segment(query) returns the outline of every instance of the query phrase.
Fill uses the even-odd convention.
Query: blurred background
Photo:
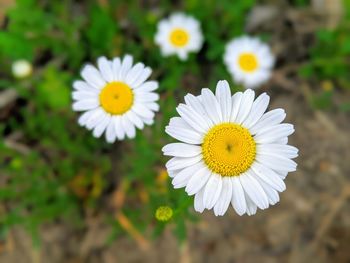
[[[186,0],[181,1],[159,0],[140,1],[93,0],[0,0],[0,263],[168,262],[350,262],[350,138],[350,0],[238,0],[234,1]],[[198,94],[202,87],[214,88],[217,80],[228,79],[232,89],[238,91],[241,87],[234,84],[222,61],[225,44],[234,37],[244,34],[258,36],[270,45],[278,61],[270,81],[256,92],[267,92],[271,97],[271,108],[286,108],[288,122],[295,124],[296,131],[289,141],[300,149],[297,171],[286,178],[287,189],[281,196],[280,203],[251,217],[236,215],[232,209],[223,217],[215,217],[212,211],[197,215],[193,210],[193,199],[185,194],[183,189],[173,190],[164,167],[166,160],[161,153],[162,146],[172,140],[164,133],[164,127],[175,113],[176,106],[187,92]],[[79,77],[80,71],[85,62],[95,63],[97,57],[104,55],[110,58],[127,54],[153,68],[152,79],[159,79],[160,107],[155,124],[138,133],[136,139],[107,144],[103,138],[95,140],[91,133],[77,124],[78,115],[71,110],[72,82]],[[191,55],[188,61],[182,62],[175,57],[163,58],[153,40],[158,21],[177,10],[192,15],[201,22],[205,43],[201,51]],[[167,222],[158,221],[154,214],[160,206],[167,206],[173,213]],[[13,69],[16,62],[26,60],[19,72]]]

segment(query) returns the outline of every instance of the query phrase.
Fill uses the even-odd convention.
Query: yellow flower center
[[[104,87],[100,93],[99,97],[100,103],[103,109],[107,112],[113,115],[120,115],[126,112],[130,109],[133,104],[134,99],[134,95],[132,89],[126,84],[122,82],[110,82]]]
[[[251,72],[255,71],[258,67],[258,61],[256,55],[252,53],[243,53],[239,56],[238,61],[239,65],[242,70],[247,72]]]
[[[172,218],[173,214],[173,210],[168,206],[161,206],[157,208],[155,215],[156,219],[159,221],[165,222],[168,221]]]
[[[187,44],[189,40],[189,36],[188,32],[182,29],[175,29],[171,32],[170,36],[170,40],[171,44],[177,47],[182,47],[186,45]]]
[[[237,124],[231,123],[224,123],[215,126],[205,135],[202,147],[202,153],[205,164],[209,167],[210,170],[222,176],[237,176],[249,169],[255,159],[256,153],[256,144],[250,132],[245,128]]]

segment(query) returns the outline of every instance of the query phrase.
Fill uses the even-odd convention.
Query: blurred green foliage
[[[320,29],[315,34],[315,45],[310,48],[310,57],[308,61],[300,70],[300,75],[305,78],[315,81],[323,81],[325,85],[321,84],[317,91],[313,95],[311,102],[313,107],[320,109],[330,108],[332,106],[338,106],[340,110],[347,111],[350,109],[350,102],[345,102],[341,104],[337,105],[332,102],[332,96],[334,91],[334,87],[345,90],[350,90],[350,37],[349,33],[350,27],[350,1],[344,0],[344,16],[340,24],[334,29]]]

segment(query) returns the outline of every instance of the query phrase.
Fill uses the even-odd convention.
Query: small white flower
[[[176,13],[172,15],[167,19],[164,19],[159,22],[157,32],[155,36],[155,42],[160,46],[162,55],[164,56],[168,56],[176,54],[182,60],[187,60],[189,52],[196,52],[200,50],[202,46],[203,42],[203,38],[199,22],[192,17],[181,13]]]
[[[224,56],[224,62],[228,70],[236,82],[242,84],[247,88],[255,88],[267,81],[270,77],[272,68],[273,68],[275,59],[268,45],[265,44],[257,38],[245,36],[234,39],[227,44]]]
[[[156,102],[159,98],[158,94],[154,92],[158,87],[158,82],[154,81],[146,81],[153,71],[142,63],[133,64],[133,59],[131,55],[127,55],[122,59],[118,57],[110,61],[104,57],[100,57],[97,62],[98,69],[91,65],[87,65],[82,69],[81,74],[84,81],[78,80],[73,83],[74,90],[72,96],[74,101],[73,106],[73,111],[85,111],[80,117],[78,121],[80,125],[85,126],[87,129],[92,130],[95,137],[100,137],[105,132],[107,142],[112,143],[117,139],[122,141],[125,137],[134,138],[136,133],[135,127],[143,130],[144,124],[151,125],[155,116],[155,112],[159,110],[159,106]]]
[[[32,65],[29,61],[25,60],[18,60],[12,63],[12,73],[14,77],[19,78],[24,78],[30,76],[32,72]]]
[[[215,215],[224,215],[231,203],[236,212],[240,215],[246,214],[251,215],[256,214],[257,208],[265,209],[279,201],[279,192],[286,190],[284,180],[288,173],[296,170],[297,164],[290,159],[298,157],[298,151],[295,147],[287,145],[289,135],[295,131],[292,124],[281,123],[286,115],[283,109],[277,109],[266,112],[269,102],[269,96],[265,93],[256,98],[253,90],[249,89],[244,92],[237,92],[232,97],[227,81],[218,81],[215,95],[208,89],[202,89],[201,95],[195,96],[189,94],[185,96],[185,104],[180,104],[177,108],[180,117],[172,117],[165,131],[180,142],[171,143],[162,148],[165,155],[174,157],[167,162],[166,166],[174,188],[184,188],[188,195],[195,195],[194,202],[195,211],[201,212],[205,209],[214,209]]]

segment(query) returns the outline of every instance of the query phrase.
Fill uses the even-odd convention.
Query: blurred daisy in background
[[[244,36],[239,38],[234,39],[227,44],[224,56],[224,62],[228,70],[232,76],[235,82],[241,84],[247,88],[256,88],[265,82],[270,78],[275,59],[268,45],[265,44],[256,38]]]
[[[158,94],[154,92],[158,87],[158,82],[154,81],[146,81],[153,71],[142,63],[133,64],[133,59],[131,55],[127,55],[122,59],[118,57],[110,61],[104,57],[100,57],[97,62],[98,68],[91,65],[87,65],[81,70],[81,75],[84,80],[78,80],[73,83],[74,90],[72,96],[74,101],[73,106],[73,111],[80,111],[84,112],[80,117],[78,121],[80,125],[85,126],[87,129],[92,130],[95,137],[99,137],[105,132],[107,142],[112,143],[117,139],[122,141],[125,137],[134,138],[136,133],[136,128],[143,129],[144,124],[151,125],[155,116],[155,112],[159,110],[159,106],[156,102],[159,98]]]
[[[197,52],[201,49],[203,42],[203,38],[201,29],[199,21],[190,16],[180,13],[175,13],[168,18],[161,20],[158,24],[157,32],[155,36],[155,40],[156,44],[160,46],[161,52],[163,56],[168,56],[176,54],[181,60],[186,60],[188,57],[188,53],[193,52]]]
[[[32,65],[29,61],[25,60],[18,60],[12,63],[12,73],[14,77],[19,79],[28,77],[29,76],[32,74],[33,69]]]
[[[189,94],[185,96],[185,104],[180,104],[177,108],[180,117],[172,117],[165,131],[180,142],[171,143],[162,148],[164,155],[173,156],[166,164],[174,188],[184,188],[188,195],[195,195],[194,202],[195,211],[201,212],[205,209],[214,209],[215,215],[224,215],[228,208],[230,203],[239,215],[247,214],[252,215],[256,213],[257,208],[265,209],[279,201],[279,192],[284,191],[286,187],[283,181],[289,172],[295,171],[297,164],[291,159],[298,156],[298,151],[295,147],[287,145],[289,135],[295,131],[292,124],[281,124],[286,115],[283,109],[277,109],[266,112],[269,102],[269,96],[265,93],[256,98],[253,90],[249,89],[244,92],[237,92],[232,97],[227,81],[219,81],[217,85],[215,95],[208,89],[202,89],[201,95],[195,96]]]

